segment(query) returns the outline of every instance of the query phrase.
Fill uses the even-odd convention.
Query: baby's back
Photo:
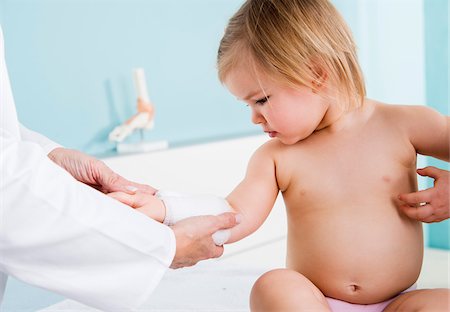
[[[343,123],[341,129],[334,131],[323,130],[292,146],[285,146],[273,141],[278,185],[283,193],[288,215],[288,244],[287,267],[300,272],[312,281],[326,296],[355,303],[367,304],[385,300],[407,288],[415,282],[420,272],[423,252],[422,229],[420,223],[407,218],[397,208],[399,194],[416,190],[416,153],[414,148],[385,112],[386,107],[369,101],[363,112],[351,113]]]

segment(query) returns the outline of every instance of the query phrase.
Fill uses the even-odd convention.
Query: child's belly
[[[351,207],[317,210],[312,210],[301,216],[289,215],[287,267],[301,273],[313,282],[322,292],[326,296],[353,303],[366,304],[381,302],[395,295],[411,286],[417,279],[420,272],[423,255],[422,224],[400,216],[393,205],[384,203],[384,207]]]

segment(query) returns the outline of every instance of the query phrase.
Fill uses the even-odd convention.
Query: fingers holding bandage
[[[225,199],[214,195],[205,195],[183,194],[170,191],[158,191],[154,196],[146,192],[137,191],[133,194],[121,192],[114,192],[107,195],[158,221],[170,226],[175,224],[182,220],[195,216],[217,216],[229,212],[234,211]],[[217,246],[221,246],[229,240],[231,235],[230,229],[226,228],[219,228],[211,234],[214,241]],[[241,217],[237,216],[238,220]]]
[[[137,191],[133,194],[121,192],[116,192],[108,194],[111,197],[160,222],[162,222],[171,227],[174,233],[176,241],[176,250],[174,258],[171,265],[174,269],[193,265],[202,260],[220,257],[224,251],[223,244],[229,240],[231,234],[229,230],[239,224],[241,219],[240,215],[230,212],[232,209],[224,199],[219,197],[208,195],[183,195],[170,192],[160,192],[157,197],[152,195],[147,192]],[[166,210],[169,217],[166,216]]]
[[[212,238],[214,242],[217,246],[222,246],[227,242],[231,235],[231,231],[228,229],[226,230],[219,230],[212,234]]]
[[[164,224],[169,225],[175,224],[179,221],[193,216],[212,215],[217,215],[233,211],[227,201],[223,198],[212,195],[181,194],[170,191],[157,191],[156,196],[163,201],[166,208],[166,212],[164,220]],[[230,229],[216,231],[212,236],[216,245],[220,246],[227,242],[231,235]]]
[[[194,265],[201,260],[220,257],[225,249],[221,246],[217,246],[213,240],[214,233],[230,229],[239,223],[239,218],[233,213],[226,213],[216,216],[211,215],[190,217],[179,221],[175,225],[171,226],[175,235],[177,243],[175,256],[170,268],[177,268]]]

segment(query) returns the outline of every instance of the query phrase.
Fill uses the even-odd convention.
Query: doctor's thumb
[[[224,229],[229,229],[237,225],[241,222],[242,218],[240,214],[232,213],[233,212],[228,212],[216,216],[217,223],[216,224],[216,228],[217,230]]]

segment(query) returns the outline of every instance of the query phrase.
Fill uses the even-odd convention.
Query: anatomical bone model
[[[136,130],[140,130],[142,139],[144,129],[152,129],[154,126],[154,117],[155,113],[153,105],[149,98],[146,83],[144,70],[142,68],[134,69],[134,80],[138,96],[137,103],[137,113],[122,124],[114,128],[114,129],[109,135],[109,140],[118,143],[122,142],[127,137],[132,134]]]

